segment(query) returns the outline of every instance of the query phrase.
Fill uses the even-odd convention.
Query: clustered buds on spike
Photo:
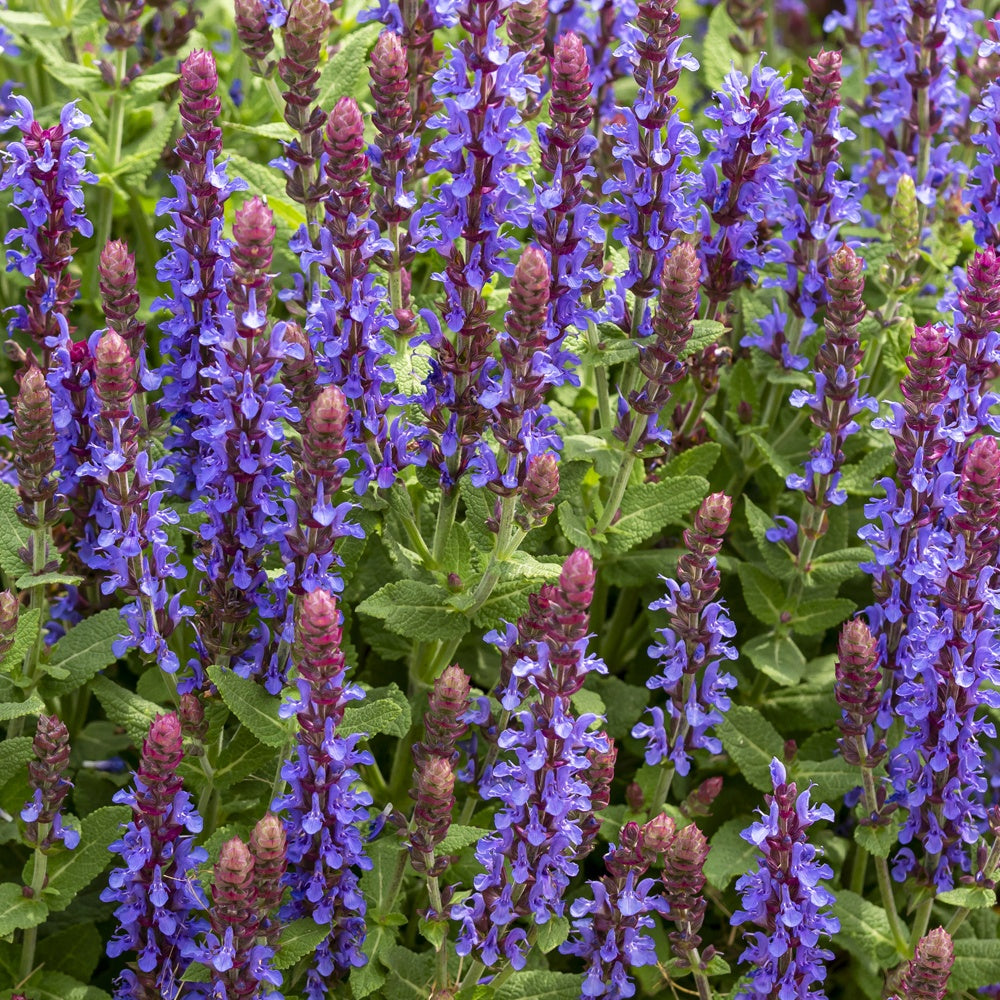
[[[860,617],[844,623],[841,631],[836,669],[835,697],[842,710],[842,717],[839,724],[842,736],[838,741],[844,759],[856,767],[875,768],[885,755],[887,747],[881,739],[870,749],[867,744],[868,731],[874,722],[879,710],[881,673],[877,665],[878,658],[876,642],[867,625]]]
[[[706,880],[703,869],[710,849],[706,837],[696,825],[691,824],[677,832],[666,847],[662,857],[664,897],[668,905],[667,920],[675,926],[669,936],[673,950],[682,968],[691,966],[699,955],[702,969],[710,961],[715,949],[711,947],[698,954],[701,943],[699,934],[707,906],[703,891]]]
[[[463,717],[468,710],[470,697],[470,679],[458,664],[452,664],[436,679],[429,697],[427,710],[424,716],[424,739],[414,747],[414,754],[418,761],[430,756],[437,756],[454,763],[457,756],[457,746],[469,727]]]
[[[126,341],[133,361],[139,363],[145,348],[145,323],[137,319],[141,299],[137,290],[137,277],[134,254],[130,253],[125,241],[114,240],[107,243],[101,253],[98,268],[100,279],[99,285],[104,315],[110,328]],[[141,373],[137,372],[137,380]]]
[[[287,868],[287,846],[285,830],[279,818],[269,811],[255,826],[249,842],[250,851],[254,859],[254,886],[261,913],[261,930],[267,944],[273,948],[278,942],[282,926],[277,916],[284,891],[283,879]]]
[[[894,1000],[943,1000],[948,992],[948,983],[955,958],[952,938],[944,928],[938,927],[924,935],[917,944],[914,956],[909,962],[903,975],[899,991]]]
[[[105,41],[114,50],[126,50],[131,48],[139,38],[141,27],[138,22],[142,15],[145,7],[144,0],[101,0],[101,11],[107,23]]]
[[[58,516],[57,492],[59,481],[56,471],[56,432],[53,420],[52,395],[40,368],[33,365],[23,373],[14,408],[13,459],[18,475],[18,491],[22,502],[17,509],[17,516],[27,528],[55,523]],[[31,555],[27,562],[31,566]]]
[[[24,836],[27,843],[42,851],[47,851],[59,840],[68,849],[76,848],[80,839],[79,831],[62,825],[61,807],[73,784],[66,777],[70,754],[69,735],[65,724],[56,716],[40,715],[32,746],[36,757],[28,764],[29,784],[33,791],[31,799],[26,803],[20,814],[26,824]]]
[[[525,474],[523,491],[519,494],[514,516],[515,523],[525,531],[529,531],[543,524],[555,509],[555,501],[559,492],[559,470],[557,457],[552,451],[530,457]]]
[[[545,38],[549,12],[547,0],[525,0],[525,2],[515,2],[509,7],[506,24],[508,34],[514,50],[525,54],[524,72],[540,78],[547,64],[545,49]],[[524,113],[525,118],[531,120],[540,110],[540,102],[536,93],[529,90]]]
[[[274,48],[273,30],[268,18],[268,12],[262,0],[235,0],[235,26],[241,47],[248,60],[255,75],[268,77],[275,66],[273,62],[267,60]]]
[[[320,390],[317,380],[318,371],[314,354],[309,339],[301,325],[293,321],[287,321],[282,328],[282,337],[285,354],[281,372],[281,380],[291,394],[293,403],[303,419],[308,414],[311,404]]]

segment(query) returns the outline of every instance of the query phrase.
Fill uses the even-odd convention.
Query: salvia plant
[[[715,1000],[964,1000],[1000,992],[1000,5],[993,0],[26,0],[0,1],[0,212],[6,263],[0,283],[0,937],[0,1000],[576,1000],[671,996]]]

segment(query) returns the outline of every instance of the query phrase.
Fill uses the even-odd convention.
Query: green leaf
[[[497,1000],[579,1000],[581,993],[582,976],[548,971],[521,971],[510,976],[497,991]]]
[[[567,917],[553,917],[542,924],[537,924],[536,944],[543,954],[548,954],[568,939],[570,929],[570,923]]]
[[[741,582],[744,599],[748,609],[755,618],[767,625],[774,626],[779,624],[786,599],[784,590],[779,583],[758,567],[747,563],[739,563],[736,568]]]
[[[721,454],[722,446],[714,442],[707,442],[682,452],[669,461],[664,468],[662,478],[675,477],[683,475],[691,475],[707,477],[715,466]]]
[[[766,566],[771,574],[781,580],[788,580],[794,572],[795,564],[787,547],[769,541],[766,537],[766,532],[775,526],[774,521],[746,495],[744,499],[745,512],[748,525]]]
[[[233,713],[260,741],[273,748],[282,748],[291,733],[291,727],[278,717],[279,698],[271,696],[259,684],[248,678],[243,678],[232,672],[217,665],[210,665],[207,671],[209,677],[218,689],[223,700]]]
[[[136,143],[129,145],[113,170],[115,181],[123,187],[141,188],[147,183],[149,176],[160,161],[162,153],[170,138],[177,115],[167,108],[162,110],[155,125],[144,130]]]
[[[309,916],[292,921],[283,927],[278,949],[273,961],[274,967],[280,971],[291,967],[304,957],[314,952],[332,931],[330,925],[318,925]]]
[[[678,522],[708,494],[708,482],[700,476],[679,476],[655,484],[645,483],[632,485],[626,490],[621,505],[621,517],[607,530],[607,550],[611,553],[623,553],[658,533],[667,525]]]
[[[460,639],[469,629],[468,619],[448,606],[449,599],[452,595],[442,587],[413,580],[400,580],[384,586],[358,605],[356,610],[384,621],[387,628],[404,637],[421,641]]]
[[[41,39],[50,38],[57,41],[64,37],[64,29],[54,24],[43,14],[31,11],[18,11],[4,9],[0,11],[0,25],[4,26],[23,39],[36,43]]]
[[[104,952],[104,944],[100,933],[92,922],[68,927],[42,939],[38,944],[36,955],[36,964],[44,965],[50,971],[63,970],[87,980],[91,978]]]
[[[49,572],[40,574],[26,573],[16,580],[15,585],[18,590],[25,590],[40,586],[71,585],[76,585],[83,581],[83,577],[56,572]]]
[[[29,715],[37,715],[44,711],[46,706],[44,702],[37,692],[33,692],[26,700],[18,702],[8,702],[0,703],[0,721],[7,721]]]
[[[10,582],[20,578],[25,572],[25,564],[20,555],[20,551],[27,546],[31,533],[18,519],[15,512],[21,501],[16,490],[8,484],[0,482],[0,567]],[[3,11],[3,15],[13,12]]]
[[[784,480],[794,471],[791,463],[786,457],[775,451],[769,442],[759,434],[751,431],[749,437],[765,462]]]
[[[809,585],[834,587],[860,573],[860,563],[873,558],[870,549],[859,547],[852,547],[819,556],[813,559],[808,575]]]
[[[771,724],[754,708],[747,706],[732,706],[716,730],[726,750],[748,782],[758,790],[770,792],[774,789],[769,773],[773,758],[784,759],[784,741]]]
[[[360,887],[369,904],[369,911],[375,921],[387,915],[390,902],[395,902],[388,899],[392,886],[393,875],[405,849],[400,842],[383,839],[375,842],[368,852],[373,864],[372,869],[363,873],[360,880]]]
[[[955,960],[948,983],[949,994],[953,995],[990,985],[1000,979],[1000,939],[984,940],[973,938],[961,938],[954,941]]]
[[[343,720],[337,731],[342,735],[349,735],[355,733],[366,733],[369,737],[379,734],[388,734],[403,738],[407,736],[411,723],[411,714],[410,705],[405,694],[393,683],[387,687],[368,691],[363,701],[350,703],[345,709]]]
[[[894,446],[890,444],[879,447],[865,455],[859,462],[844,467],[840,485],[848,494],[870,498],[875,490],[874,483],[889,466],[893,458]]]
[[[35,609],[21,612],[14,637],[13,644],[3,659],[0,663],[0,675],[13,676],[20,676],[25,656],[35,645],[41,623],[41,609]]]
[[[840,921],[842,927],[836,939],[855,955],[865,959],[875,958],[880,968],[888,968],[896,964],[902,956],[898,954],[891,932],[888,918],[884,910],[850,890],[843,889],[839,891],[832,911]]]
[[[50,910],[55,913],[66,909],[80,891],[87,887],[113,860],[107,847],[120,836],[120,828],[131,818],[131,810],[126,806],[111,805],[99,808],[83,819],[80,828],[80,843],[74,850],[55,852],[49,858],[44,896]],[[34,861],[33,856],[25,866],[23,878],[30,883]]]
[[[389,977],[384,990],[385,1000],[427,1000],[429,983],[433,977],[434,957],[430,952],[416,953],[394,944],[382,954],[382,959],[390,970]]]
[[[572,706],[578,717],[589,714],[597,716],[599,721],[603,721],[606,711],[606,707],[602,698],[597,692],[584,688],[571,695]]]
[[[437,855],[453,854],[472,844],[476,843],[486,835],[485,831],[477,827],[462,826],[454,824],[449,827],[448,833],[437,849]]]
[[[96,68],[84,66],[76,62],[71,62],[63,58],[57,45],[33,39],[32,45],[42,56],[42,68],[60,84],[89,98],[106,89],[100,71]]]
[[[743,646],[742,653],[749,659],[755,668],[782,686],[791,686],[798,684],[802,677],[806,666],[806,659],[790,637],[773,633],[767,633],[751,640]]]
[[[693,331],[681,354],[682,358],[690,357],[696,353],[700,353],[726,336],[727,327],[722,322],[704,319],[694,321],[692,325]]]
[[[893,814],[892,821],[888,825],[878,826],[859,825],[855,827],[854,838],[856,843],[867,850],[873,857],[887,858],[898,845],[898,836],[903,821],[898,812]]]
[[[652,693],[648,688],[629,684],[614,676],[593,676],[588,682],[601,697],[606,707],[606,730],[613,739],[623,739],[630,735],[633,727],[649,703]]]
[[[970,909],[979,909],[990,908],[996,905],[997,899],[995,891],[981,887],[962,887],[941,893],[936,896],[936,901],[955,906]]]
[[[297,204],[289,200],[280,171],[273,170],[264,164],[254,162],[241,155],[234,153],[226,153],[231,167],[230,175],[237,174],[247,180],[252,191],[266,196],[269,205],[286,224],[294,229],[304,222],[304,214]]]
[[[217,790],[222,791],[243,780],[255,772],[263,774],[268,771],[273,773],[275,757],[274,749],[260,742],[249,728],[241,728],[222,752],[213,773],[213,784]]]
[[[705,862],[704,873],[708,882],[717,889],[724,890],[734,878],[752,870],[754,861],[759,850],[752,844],[743,839],[740,835],[746,824],[743,819],[732,819],[723,824],[712,837],[710,843],[711,849]]]
[[[848,599],[827,599],[806,601],[800,604],[794,614],[792,627],[797,634],[805,636],[820,635],[832,627],[839,625],[849,617],[856,607],[855,603]]]
[[[91,689],[100,702],[108,718],[125,729],[129,734],[136,746],[140,746],[147,735],[151,723],[162,711],[161,707],[116,684],[104,676],[98,676],[92,681]]]
[[[142,74],[130,82],[127,92],[138,97],[159,93],[178,81],[178,74],[170,72],[153,73]]]
[[[27,983],[25,988],[33,1000],[111,1000],[108,993],[96,986],[86,984],[69,975],[59,972],[42,970],[40,976],[33,976]]]
[[[236,122],[225,121],[221,123],[224,128],[239,132],[282,142],[289,142],[296,137],[295,131],[284,122],[269,122],[258,125],[252,125]]]
[[[0,742],[0,789],[15,776],[20,775],[28,763],[35,758],[33,747],[33,741],[31,737],[9,737]]]
[[[36,898],[26,898],[23,894],[21,885],[3,882],[0,886],[0,938],[6,937],[16,930],[39,926],[46,918],[49,909],[43,900]]]
[[[48,666],[59,668],[66,673],[58,679],[52,678],[44,682],[43,689],[47,694],[58,695],[67,694],[78,688],[117,660],[111,646],[123,630],[120,610],[107,609],[84,619],[69,630],[53,647]]]
[[[598,554],[600,538],[591,535],[587,528],[586,521],[582,514],[571,501],[565,500],[557,505],[557,515],[560,527],[567,540],[574,546],[584,548],[593,555]]]
[[[351,992],[355,1000],[359,1000],[370,995],[381,988],[387,977],[380,964],[370,957],[368,962],[364,966],[351,970],[350,981]],[[384,928],[376,928],[374,933],[375,943],[373,947],[378,948],[388,936],[382,933]],[[366,949],[370,946],[371,942],[366,937],[365,945]]]
[[[805,760],[797,758],[792,769],[792,776],[801,790],[811,784],[816,784],[813,799],[828,802],[835,802],[861,783],[859,770],[841,757],[825,760]]]
[[[368,71],[368,56],[378,37],[382,25],[375,23],[365,25],[353,31],[342,41],[340,49],[328,62],[324,68],[318,82],[319,96],[315,104],[322,108],[332,108],[341,97],[350,96],[361,102],[367,97]]]
[[[740,60],[739,55],[734,51],[730,38],[740,36],[740,31],[726,10],[723,3],[713,9],[709,18],[708,27],[703,45],[699,76],[708,90],[718,90],[732,67],[734,60]]]

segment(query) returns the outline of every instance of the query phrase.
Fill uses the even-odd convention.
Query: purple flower
[[[516,969],[524,968],[528,935],[517,923],[524,916],[539,924],[564,915],[564,894],[577,870],[582,848],[586,851],[584,825],[595,808],[595,791],[588,777],[594,755],[608,752],[607,736],[592,728],[599,720],[595,715],[574,716],[570,702],[590,671],[606,672],[604,663],[586,654],[588,610],[593,595],[594,573],[592,561],[585,550],[577,550],[565,563],[558,584],[547,592],[547,612],[539,639],[513,665],[501,701],[511,715],[497,742],[502,757],[485,771],[479,784],[482,797],[498,801],[493,832],[480,839],[475,854],[484,871],[474,878],[472,895],[451,908],[451,917],[462,924],[456,948],[460,956],[474,953],[488,968],[505,959]]]
[[[834,957],[832,952],[820,946],[821,939],[838,933],[841,924],[828,910],[835,898],[819,881],[832,878],[834,870],[818,860],[819,850],[807,841],[806,830],[818,820],[833,820],[833,810],[827,805],[811,806],[809,790],[798,793],[795,782],[787,782],[784,766],[774,758],[770,769],[774,792],[765,796],[767,811],[740,835],[759,850],[756,870],[743,875],[735,884],[743,906],[730,918],[733,926],[752,924],[760,930],[743,932],[747,947],[739,960],[750,965],[750,982],[737,993],[739,999],[779,997],[809,1000],[817,994],[810,987],[826,979],[826,963]]]
[[[667,595],[649,606],[651,610],[667,610],[671,616],[671,626],[657,630],[663,641],[649,647],[649,656],[658,659],[661,672],[646,681],[650,690],[662,689],[667,696],[666,711],[671,720],[668,727],[663,708],[655,706],[647,711],[652,722],[636,724],[631,735],[647,741],[646,763],[652,767],[668,760],[680,775],[689,774],[692,749],[705,749],[713,753],[721,752],[721,742],[709,733],[730,706],[729,691],[737,685],[733,676],[719,669],[723,659],[736,660],[736,650],[729,641],[736,632],[723,604],[715,600],[720,580],[716,560],[731,513],[731,500],[723,494],[714,494],[705,499],[695,517],[693,528],[684,531],[685,552],[678,561],[677,580],[666,580]]]
[[[635,994],[635,985],[630,974],[630,969],[658,964],[655,943],[647,931],[655,926],[655,914],[666,915],[670,908],[656,880],[646,874],[651,864],[661,855],[675,835],[674,823],[664,814],[641,827],[631,821],[622,828],[619,845],[612,844],[604,859],[607,874],[598,880],[588,882],[589,897],[581,897],[572,904],[573,929],[569,939],[559,947],[562,953],[579,956],[587,961],[587,968],[581,992],[582,998],[603,997],[607,1000],[625,1000]]]
[[[106,948],[112,958],[128,953],[134,956],[116,982],[115,1000],[136,1000],[155,995],[175,1000],[180,991],[180,978],[190,962],[185,954],[188,945],[205,926],[199,913],[208,905],[196,878],[197,866],[207,861],[207,852],[193,845],[191,834],[201,832],[202,822],[183,786],[177,771],[183,757],[181,725],[175,714],[157,716],[144,743],[133,789],[124,789],[114,795],[114,802],[131,806],[133,815],[121,838],[108,848],[122,859],[126,866],[112,870],[100,899],[118,904],[114,914],[120,926]]]
[[[180,115],[184,130],[175,148],[183,166],[170,178],[176,193],[159,201],[156,214],[169,216],[172,225],[156,235],[171,248],[157,266],[157,278],[170,284],[171,294],[152,303],[154,309],[164,308],[173,315],[161,325],[164,385],[161,407],[173,430],[166,439],[175,473],[174,492],[188,498],[194,490],[197,443],[193,435],[199,420],[193,409],[202,394],[202,370],[210,361],[212,348],[222,336],[221,323],[226,311],[226,280],[228,276],[230,242],[223,237],[224,203],[232,192],[246,187],[245,182],[228,180],[222,158],[221,102],[217,95],[218,77],[212,54],[196,49],[182,63]]]
[[[369,752],[356,748],[363,734],[340,735],[336,732],[348,703],[364,697],[362,689],[347,681],[337,606],[333,597],[324,590],[314,590],[302,599],[296,624],[294,658],[298,671],[297,686],[298,699],[283,706],[282,715],[296,715],[299,724],[296,756],[284,764],[281,773],[290,790],[273,801],[272,809],[284,815],[288,864],[284,882],[291,888],[291,899],[280,911],[282,921],[310,916],[317,924],[330,927],[329,934],[317,948],[307,974],[305,993],[309,1000],[324,1000],[332,984],[344,978],[352,967],[365,965],[366,905],[358,883],[358,871],[371,869],[371,861],[364,855],[362,829],[368,823],[371,795],[357,787],[359,766],[374,762]]]

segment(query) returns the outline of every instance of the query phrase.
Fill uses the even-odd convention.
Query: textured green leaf
[[[809,760],[797,758],[792,769],[792,776],[801,790],[811,783],[816,785],[812,796],[814,800],[836,804],[845,794],[861,783],[859,770],[841,757],[824,760]]]
[[[783,480],[795,470],[789,459],[776,451],[766,439],[756,432],[752,432],[749,436],[760,455],[764,460],[779,476]]]
[[[96,986],[85,984],[74,977],[61,972],[42,970],[24,985],[32,1000],[111,1000],[108,993]]]
[[[615,739],[623,739],[630,734],[633,727],[650,701],[652,693],[647,687],[628,684],[614,676],[591,675],[588,684],[601,696],[606,708],[606,729],[609,735]]]
[[[707,477],[715,466],[722,451],[721,445],[714,442],[707,442],[681,452],[667,463],[664,469],[663,478],[691,475]]]
[[[880,968],[888,968],[896,964],[901,958],[893,941],[888,918],[884,910],[855,893],[845,889],[840,889],[832,912],[840,919],[841,929],[836,940],[855,955],[867,959],[874,957]]]
[[[567,917],[553,917],[544,923],[537,925],[536,945],[543,954],[548,954],[568,939],[570,929],[570,923]]]
[[[42,964],[49,971],[64,971],[87,980],[91,978],[104,952],[104,944],[101,934],[93,923],[74,925],[42,939],[38,944],[36,955],[37,964]]]
[[[996,906],[997,899],[995,891],[981,887],[961,887],[946,892],[940,893],[936,896],[936,901],[955,906],[970,909],[982,909]]]
[[[874,857],[887,858],[898,845],[898,836],[903,820],[898,812],[893,814],[892,821],[887,825],[874,827],[870,826],[856,826],[854,832],[855,842],[865,849]]]
[[[802,677],[806,666],[806,659],[790,637],[771,633],[767,633],[751,640],[743,645],[742,652],[751,662],[755,668],[783,686],[790,686],[798,684]]]
[[[769,792],[773,789],[770,773],[770,766],[774,758],[782,759],[784,755],[784,741],[771,724],[754,708],[747,706],[733,706],[716,729],[725,749],[749,783],[759,790]]]
[[[10,780],[21,773],[28,763],[34,759],[33,741],[31,737],[14,737],[0,741],[0,789]]]
[[[384,621],[387,628],[404,637],[424,641],[460,639],[470,627],[468,619],[448,606],[450,595],[443,587],[413,580],[401,580],[385,585],[358,605],[356,610]]]
[[[123,631],[121,612],[116,609],[107,609],[84,619],[68,631],[54,646],[50,658],[50,665],[60,668],[67,673],[59,679],[51,678],[44,682],[43,689],[47,694],[62,695],[77,689],[102,670],[115,662],[116,657],[112,649],[113,642]]]
[[[273,773],[275,760],[274,748],[261,743],[249,728],[241,728],[236,735],[223,751],[213,773],[213,785],[221,792],[256,772],[262,774]]]
[[[76,585],[83,581],[83,577],[57,572],[48,572],[39,574],[27,573],[18,578],[15,585],[18,590],[25,590],[39,586]]]
[[[708,494],[708,482],[700,476],[679,476],[653,484],[646,483],[636,484],[627,489],[621,502],[621,517],[607,530],[607,550],[611,553],[623,553],[660,532],[665,526],[678,522]]]
[[[40,608],[21,612],[19,616],[13,644],[3,659],[0,663],[0,674],[7,676],[16,676],[20,675],[23,665],[24,658],[36,643],[41,622],[41,613]]]
[[[808,576],[810,585],[818,586],[833,587],[861,573],[860,563],[871,559],[872,555],[869,549],[861,547],[851,547],[813,558]]]
[[[743,596],[748,609],[755,618],[767,625],[774,626],[779,624],[786,599],[784,590],[779,583],[758,567],[747,563],[739,563],[737,569],[742,587]]]
[[[333,108],[340,97],[349,96],[360,101],[367,97],[368,75],[368,54],[378,37],[382,25],[376,23],[365,25],[353,31],[342,40],[339,50],[326,64],[318,82],[319,96],[316,103],[322,108]]]
[[[434,957],[431,952],[415,953],[395,944],[384,952],[383,959],[390,971],[384,990],[385,1000],[427,1000],[428,992],[428,983],[433,979]]]
[[[369,957],[369,961],[364,966],[351,970],[350,981],[351,992],[355,1000],[361,1000],[382,988],[387,976],[380,963]],[[384,946],[389,937],[384,928],[377,927],[366,937],[365,948]]]
[[[890,444],[875,449],[867,454],[858,462],[844,467],[840,485],[849,494],[869,498],[876,492],[875,482],[889,467],[892,462],[895,447]]]
[[[48,908],[43,900],[36,898],[26,898],[23,894],[21,885],[3,882],[0,886],[0,938],[6,937],[16,930],[37,926],[45,920],[48,913]]]
[[[589,533],[584,516],[570,500],[565,500],[557,505],[557,515],[560,527],[567,540],[574,546],[584,548],[592,554],[596,555],[599,551],[599,544],[600,538],[593,536]]]
[[[449,828],[447,835],[437,849],[438,855],[453,854],[472,844],[476,843],[485,835],[485,831],[478,827],[463,826],[453,823]]]
[[[730,38],[740,36],[740,30],[727,12],[724,4],[720,4],[713,9],[710,16],[701,54],[699,75],[707,89],[716,90],[720,88],[726,75],[732,67],[733,61],[742,58],[734,51]]]
[[[820,635],[828,629],[838,625],[847,619],[857,606],[852,600],[838,598],[807,601],[799,605],[794,614],[792,626],[797,634],[805,636]]]
[[[78,894],[114,860],[107,847],[120,836],[120,828],[131,818],[131,810],[126,806],[113,805],[99,808],[84,818],[80,825],[80,843],[74,850],[55,853],[50,857],[47,870],[48,881],[43,894],[50,910],[56,912],[66,909]],[[34,861],[32,857],[25,867],[23,878],[30,883]]]
[[[681,354],[682,358],[690,357],[704,350],[724,337],[728,328],[723,323],[712,320],[703,319],[694,321],[692,325],[693,331]]]
[[[704,873],[708,882],[717,889],[725,890],[733,879],[753,869],[754,861],[759,849],[739,836],[746,825],[744,819],[732,819],[723,824],[712,837],[710,843],[711,849],[704,865]]]
[[[269,204],[278,218],[288,226],[294,229],[304,222],[304,214],[299,206],[288,198],[281,173],[262,163],[256,163],[237,153],[226,153],[230,166],[230,176],[238,175],[247,180],[251,190],[258,194],[266,196]]]
[[[497,1000],[578,1000],[581,994],[582,976],[548,971],[521,971],[510,976],[497,992]]]
[[[108,718],[124,728],[129,734],[136,746],[140,746],[148,733],[149,727],[154,718],[163,711],[160,706],[116,684],[104,676],[98,676],[92,680],[91,689],[102,705]]]
[[[312,953],[331,932],[330,926],[316,924],[311,917],[305,917],[293,921],[283,926],[278,949],[273,962],[275,969],[284,970],[291,967],[304,957]]]
[[[16,490],[8,484],[0,482],[0,566],[10,583],[24,575],[26,567],[19,554],[20,550],[27,545],[30,534],[17,517],[15,511],[20,502],[19,496]],[[13,12],[1,11],[4,16]]]
[[[0,703],[0,721],[7,721],[29,715],[37,715],[44,711],[46,706],[44,702],[37,692],[33,692],[26,700],[22,701]]]
[[[363,701],[350,703],[345,710],[344,717],[338,732],[344,735],[355,733],[366,733],[369,737],[379,734],[388,734],[403,738],[407,736],[411,723],[410,705],[405,694],[393,683],[387,687],[368,691]]]
[[[949,994],[956,995],[962,991],[975,990],[992,984],[1000,980],[1000,939],[984,940],[973,938],[961,938],[954,941],[955,961],[948,984]]]
[[[259,684],[248,678],[243,678],[232,672],[217,665],[211,665],[206,673],[218,689],[223,700],[233,713],[260,741],[273,748],[282,748],[293,729],[278,717],[280,698],[269,695]]]

